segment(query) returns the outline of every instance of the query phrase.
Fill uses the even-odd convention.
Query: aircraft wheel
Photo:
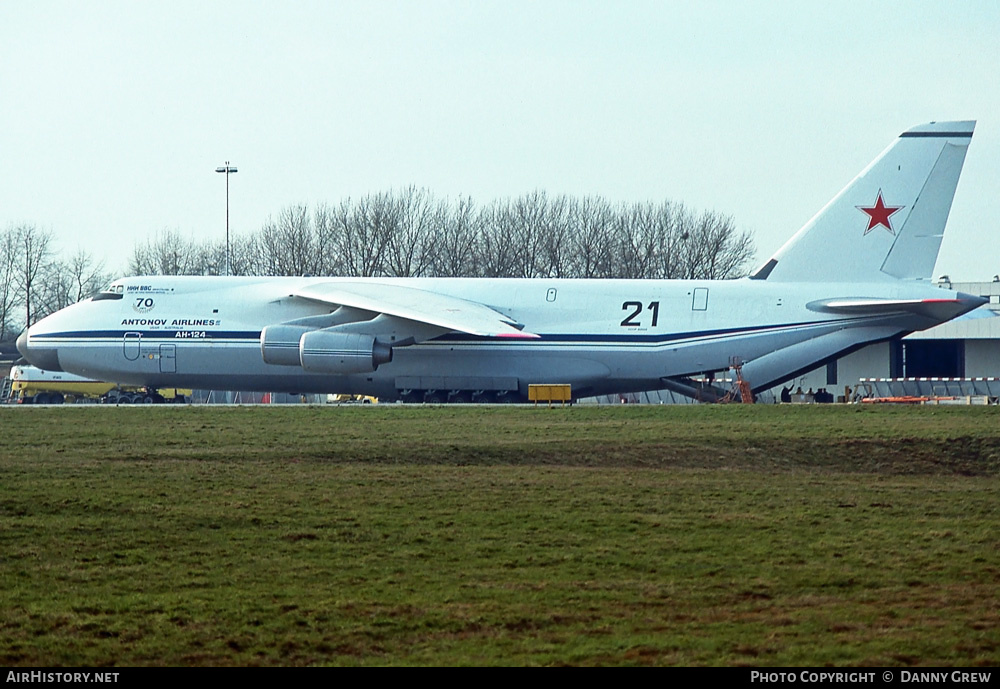
[[[44,393],[39,393],[34,396],[34,404],[50,404],[50,399],[48,394],[43,392]]]
[[[447,394],[444,392],[436,390],[431,390],[424,394],[424,402],[430,404],[442,404],[447,402]]]
[[[65,400],[64,396],[60,393],[54,393],[51,397],[51,404],[63,404]]]
[[[471,391],[458,391],[451,395],[449,399],[450,403],[466,404],[470,404],[473,400]]]
[[[496,402],[502,404],[509,404],[516,403],[518,400],[517,393],[512,391],[498,391],[496,394]]]
[[[423,391],[411,390],[407,390],[400,395],[400,400],[404,403],[411,404],[416,403],[420,403],[424,401],[424,395]]]

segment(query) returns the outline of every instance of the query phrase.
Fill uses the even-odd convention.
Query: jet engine
[[[271,325],[264,328],[261,334],[261,348],[263,360],[271,365],[300,366],[308,371],[337,374],[348,374],[372,372],[381,364],[390,362],[392,358],[392,346],[379,342],[371,335],[337,332],[294,325]]]
[[[299,342],[300,365],[308,371],[337,374],[365,373],[375,371],[380,364],[392,361],[392,350],[389,345],[377,342],[372,335],[348,333],[340,333],[324,330],[313,330],[302,335]]]
[[[261,347],[263,360],[270,365],[301,366],[299,345],[301,336],[316,329],[307,327],[286,325],[269,325],[261,331]]]

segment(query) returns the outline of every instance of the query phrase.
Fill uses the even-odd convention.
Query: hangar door
[[[965,376],[965,353],[964,340],[896,340],[893,344],[895,349],[891,357],[897,364],[891,365],[893,377],[906,377],[910,378],[929,377],[960,378]]]
[[[904,352],[904,368],[906,377],[964,377],[964,340],[909,340],[903,342]]]

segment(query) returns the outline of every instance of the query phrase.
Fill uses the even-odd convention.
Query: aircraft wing
[[[445,329],[479,336],[524,339],[536,339],[538,335],[524,331],[522,326],[503,314],[483,304],[434,292],[396,284],[345,282],[332,282],[307,285],[294,292],[290,296],[332,306],[353,308],[417,322]]]

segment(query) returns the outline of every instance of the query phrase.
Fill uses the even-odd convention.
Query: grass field
[[[5,442],[0,449],[0,665],[676,665],[995,665],[1000,663],[1000,408],[734,407],[491,408],[487,407],[1,408]]]

